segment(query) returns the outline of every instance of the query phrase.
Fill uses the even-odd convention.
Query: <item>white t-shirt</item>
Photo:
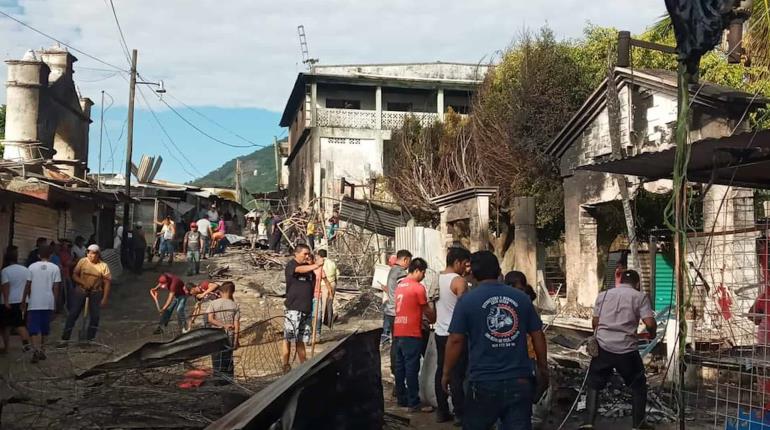
[[[209,237],[211,233],[211,225],[209,220],[205,218],[203,218],[197,221],[198,229],[202,236],[207,237]]]
[[[61,276],[59,267],[52,263],[45,261],[40,261],[33,264],[28,268],[31,273],[31,289],[28,306],[28,310],[55,310],[55,301],[52,288],[54,284],[61,282]]]
[[[75,261],[77,261],[81,258],[85,258],[87,251],[85,247],[78,247],[77,245],[73,245],[72,250],[73,254],[75,257]]]
[[[171,220],[168,224],[164,224],[161,229],[161,231],[163,234],[163,238],[166,240],[170,240],[174,238],[174,227],[175,223]]]
[[[216,209],[212,209],[207,212],[210,222],[218,222],[219,216],[219,214],[217,210]]]
[[[16,304],[21,303],[26,283],[31,280],[31,273],[25,266],[18,264],[14,264],[2,269],[0,284],[4,285],[8,283],[10,288],[9,295],[9,304]],[[4,304],[2,296],[0,294],[0,303]]]

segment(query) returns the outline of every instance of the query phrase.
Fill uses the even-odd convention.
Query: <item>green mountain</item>
[[[235,188],[235,167],[237,158],[241,160],[242,178],[243,182],[242,186],[247,193],[274,191],[276,188],[276,173],[275,150],[273,146],[267,146],[247,155],[235,158],[227,162],[220,167],[214,170],[202,177],[190,182],[191,185],[206,187]]]

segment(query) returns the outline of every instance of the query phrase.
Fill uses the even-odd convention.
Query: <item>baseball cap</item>
[[[197,228],[198,226],[196,222],[191,222],[190,225],[191,228]]]
[[[93,244],[87,247],[88,252],[89,251],[94,252],[100,252],[100,248],[97,244]]]

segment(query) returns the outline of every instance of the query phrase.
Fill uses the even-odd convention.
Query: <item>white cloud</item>
[[[620,0],[597,2],[582,0],[452,0],[329,0],[325,1],[285,0],[280,1],[254,0],[114,0],[129,47],[139,49],[139,70],[149,79],[164,79],[169,91],[188,104],[227,107],[258,107],[281,111],[297,73],[302,69],[296,25],[305,24],[311,54],[325,64],[416,61],[459,61],[476,62],[507,46],[524,27],[538,27],[546,23],[561,37],[579,37],[586,22],[639,31],[665,13],[663,1]],[[110,63],[128,68],[118,41],[117,32],[107,0],[19,0],[15,7],[12,0],[3,0],[0,4],[1,9],[34,26]],[[106,72],[77,67],[106,68],[101,64],[76,53],[80,60],[76,65],[78,84],[83,94],[96,100],[102,88],[115,96],[117,104],[125,104],[128,89],[125,80]],[[5,59],[20,58],[27,49],[51,45],[50,41],[0,15],[0,53]],[[6,76],[4,63],[0,68],[0,76]]]

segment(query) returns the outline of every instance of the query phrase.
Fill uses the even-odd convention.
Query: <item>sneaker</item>
[[[62,340],[58,343],[57,343],[55,347],[58,349],[62,349],[67,348],[68,344],[68,341],[64,340]]]
[[[43,350],[39,350],[37,351],[39,360],[45,360],[48,358]]]
[[[430,413],[435,411],[434,407],[430,405],[417,405],[419,406],[408,407],[408,412],[413,413]]]
[[[39,351],[34,351],[32,357],[30,361],[33,364],[39,363],[40,359]]]
[[[191,330],[187,328],[184,328],[181,330],[182,334],[185,334],[189,332]]]

